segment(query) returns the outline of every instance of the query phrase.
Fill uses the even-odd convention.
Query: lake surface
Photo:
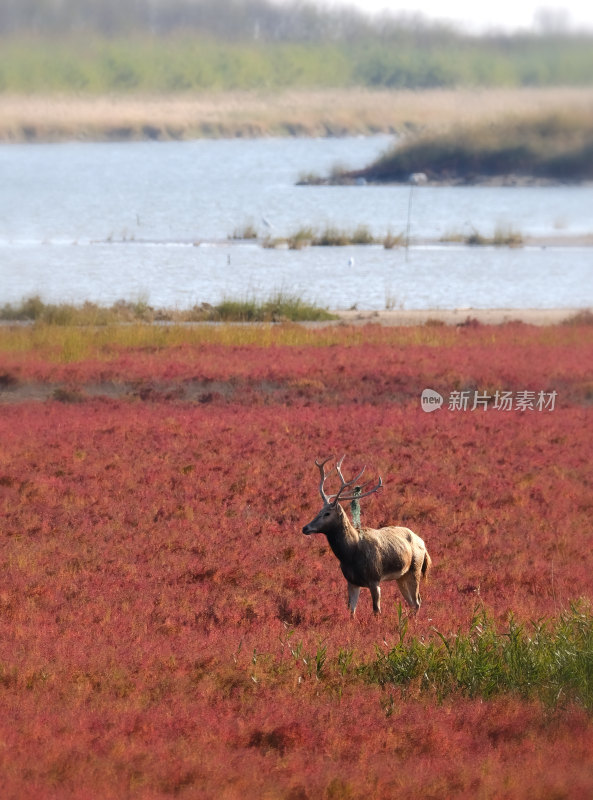
[[[383,136],[336,139],[201,140],[193,142],[80,143],[0,146],[0,303],[15,302],[38,293],[47,302],[145,300],[156,306],[185,308],[201,302],[216,303],[224,297],[266,297],[279,289],[332,308],[382,309],[387,308],[587,307],[593,305],[593,249],[569,244],[571,238],[593,233],[593,187],[425,187],[387,186],[309,187],[295,186],[300,175],[309,171],[326,174],[337,164],[353,168],[364,166],[390,145],[393,139]],[[251,223],[262,236],[284,237],[303,227],[335,226],[350,232],[362,223],[377,236],[406,232],[408,221],[412,246],[407,250],[371,246],[270,250],[252,242],[228,241],[233,232]],[[438,244],[440,237],[450,233],[492,235],[497,228],[512,228],[524,235],[566,237],[566,244],[552,247],[494,248]]]

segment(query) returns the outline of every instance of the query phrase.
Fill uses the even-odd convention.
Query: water
[[[593,187],[547,187],[529,188],[364,186],[342,187],[296,187],[299,174],[311,171],[326,174],[336,163],[353,168],[367,164],[391,143],[388,137],[334,139],[276,139],[114,144],[0,145],[0,304],[39,294],[47,302],[111,302],[141,298],[156,306],[185,308],[202,301],[215,303],[224,297],[267,296],[280,289],[332,308],[386,308],[583,307],[593,305],[593,249],[568,245],[570,238],[593,233]],[[228,241],[231,234],[251,223],[262,235],[285,236],[304,226],[320,229],[331,225],[350,231],[363,223],[377,236],[406,231],[411,199],[410,234],[413,242],[432,241],[436,244],[387,251],[382,247],[311,248],[299,251],[263,249],[259,244]],[[565,237],[568,244],[553,247],[475,248],[437,244],[442,235],[475,231],[491,236],[498,227],[511,227],[524,235]]]

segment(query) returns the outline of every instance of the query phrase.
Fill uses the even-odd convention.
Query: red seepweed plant
[[[560,695],[549,708],[535,691],[440,695],[420,675],[403,684],[369,681],[368,665],[402,645],[402,660],[441,640],[465,635],[480,608],[505,632],[511,612],[526,631],[560,616],[579,597],[591,601],[592,544],[591,429],[592,344],[585,338],[563,345],[531,329],[464,329],[458,343],[395,346],[389,335],[372,331],[359,342],[335,347],[180,347],[154,353],[127,351],[106,362],[3,364],[17,382],[5,387],[0,422],[0,555],[4,572],[0,594],[0,792],[4,797],[218,797],[261,796],[298,798],[374,796],[529,797],[542,796],[589,797],[593,788],[593,724],[578,696]],[[387,583],[380,619],[362,602],[352,623],[344,601],[343,577],[325,541],[304,539],[300,529],[318,509],[317,482],[310,466],[315,455],[345,451],[353,468],[366,464],[383,477],[384,491],[362,501],[363,525],[408,525],[424,539],[435,564],[419,616],[408,619],[399,609],[397,591]],[[420,393],[427,386],[439,392],[558,391],[554,410],[440,409],[428,415],[421,410]],[[32,382],[49,388],[42,401],[25,393]],[[54,396],[55,387],[67,386],[72,394]]]

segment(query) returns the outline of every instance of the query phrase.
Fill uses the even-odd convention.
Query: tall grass
[[[108,308],[88,301],[81,305],[45,303],[38,295],[28,298],[16,305],[6,304],[0,308],[0,320],[8,322],[34,322],[47,325],[68,326],[101,326],[122,323],[147,322],[169,322],[174,323],[227,321],[232,322],[259,321],[263,322],[287,320],[292,321],[309,321],[330,320],[334,318],[328,311],[289,293],[278,291],[266,299],[260,300],[254,297],[249,299],[238,299],[226,298],[216,305],[204,303],[185,310],[157,309],[141,298],[135,302],[119,301]]]
[[[375,660],[360,668],[367,681],[383,685],[392,684],[405,688],[416,684],[421,690],[431,691],[440,699],[455,693],[486,699],[498,694],[510,692],[526,698],[536,698],[551,706],[569,702],[577,703],[593,712],[593,616],[588,608],[575,604],[555,621],[541,620],[528,625],[519,623],[511,615],[506,629],[500,632],[493,620],[482,610],[476,614],[467,633],[461,632],[447,636],[435,630],[435,638],[429,641],[405,637],[407,626],[400,615],[400,641],[385,654],[378,654]]]

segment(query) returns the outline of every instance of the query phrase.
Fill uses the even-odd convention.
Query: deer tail
[[[424,557],[421,570],[423,578],[427,581],[429,572],[432,566],[432,561],[427,551],[425,551]]]

